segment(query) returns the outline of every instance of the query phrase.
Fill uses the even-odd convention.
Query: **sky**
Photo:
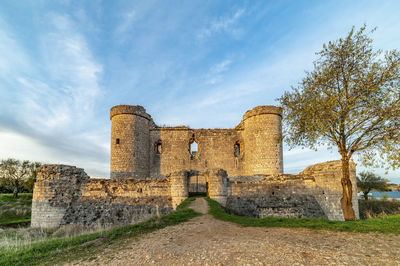
[[[51,163],[69,164],[83,168],[91,176],[109,177],[110,128],[109,111],[112,106],[120,104],[143,105],[158,125],[187,125],[193,128],[232,128],[240,122],[244,113],[257,105],[278,105],[276,99],[301,81],[307,71],[312,70],[316,54],[324,43],[346,36],[352,26],[359,28],[365,23],[369,28],[378,27],[372,35],[375,49],[391,50],[400,48],[400,1],[153,1],[70,1],[23,0],[19,1],[1,1],[0,6],[0,158],[14,158]],[[341,159],[336,149],[328,150],[322,147],[317,152],[299,147],[290,150],[284,146],[284,173],[298,173],[311,164]],[[385,173],[384,169],[367,169],[358,164],[357,171],[370,170],[396,183],[400,183],[400,170]]]

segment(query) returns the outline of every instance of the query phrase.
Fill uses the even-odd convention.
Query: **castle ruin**
[[[245,113],[241,122],[234,129],[192,129],[188,127],[158,127],[142,106],[119,105],[113,107],[110,112],[111,126],[111,144],[110,179],[90,179],[83,170],[72,166],[60,165],[45,165],[38,170],[37,179],[35,184],[32,208],[32,226],[49,228],[65,224],[100,225],[108,225],[134,223],[156,216],[164,215],[172,211],[193,192],[204,192],[210,197],[235,213],[252,217],[322,217],[332,220],[344,220],[340,202],[342,194],[340,160],[310,166],[297,175],[283,174],[283,163],[281,121],[281,108],[273,106],[258,106]],[[351,179],[353,183],[353,206],[358,216],[358,203],[356,197],[355,164],[351,163]],[[191,148],[192,144],[197,144],[197,151]]]

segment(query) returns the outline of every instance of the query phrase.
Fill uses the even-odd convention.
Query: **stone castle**
[[[273,106],[258,106],[245,113],[241,122],[234,129],[192,129],[188,127],[158,127],[142,106],[119,105],[113,107],[110,112],[111,126],[111,146],[110,179],[90,179],[83,169],[64,165],[45,165],[38,170],[34,191],[32,207],[32,226],[50,228],[66,224],[99,225],[109,225],[135,223],[156,216],[164,215],[172,211],[193,192],[204,193],[235,213],[252,217],[322,217],[332,220],[344,220],[340,202],[342,194],[340,160],[313,165],[296,175],[283,174],[283,163],[281,121],[281,108]],[[356,199],[355,165],[351,163],[351,179],[353,183],[353,207],[358,215],[358,203]],[[193,144],[197,144],[197,150],[192,149]]]

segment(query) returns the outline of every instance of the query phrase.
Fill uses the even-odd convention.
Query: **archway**
[[[205,174],[202,173],[198,171],[189,171],[187,176],[188,180],[188,188],[189,196],[207,196],[208,194],[208,180]]]

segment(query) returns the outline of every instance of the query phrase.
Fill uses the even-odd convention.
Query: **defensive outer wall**
[[[112,122],[111,145],[110,179],[90,179],[83,169],[64,165],[45,165],[38,169],[32,204],[32,227],[52,228],[67,224],[94,225],[106,226],[120,224],[136,223],[155,216],[161,216],[173,211],[192,192],[205,191],[210,197],[237,214],[253,217],[322,217],[332,220],[344,220],[340,202],[342,194],[340,160],[313,165],[296,175],[283,174],[281,134],[281,109],[274,106],[260,106],[246,112],[240,124],[233,129],[191,129],[187,127],[158,127],[142,106],[121,105],[111,108],[110,117]],[[353,206],[358,216],[358,204],[356,196],[355,164],[351,163],[351,177],[353,185]],[[194,153],[190,151],[190,144],[194,141],[198,142],[198,152]]]

